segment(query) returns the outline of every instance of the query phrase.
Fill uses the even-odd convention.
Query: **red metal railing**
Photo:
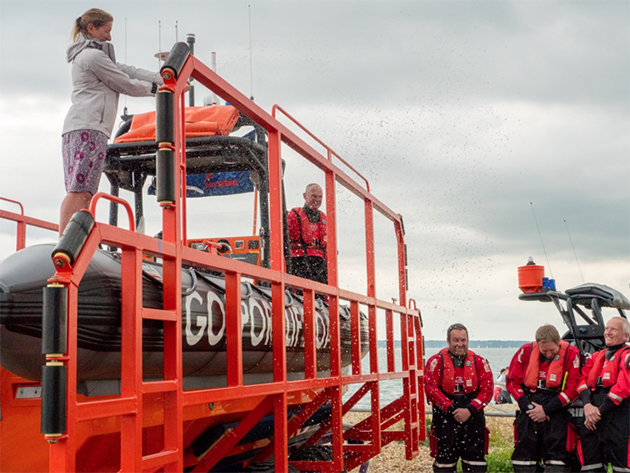
[[[185,463],[196,471],[206,471],[230,452],[259,419],[271,412],[275,417],[273,441],[258,455],[259,461],[274,453],[276,471],[288,471],[288,440],[321,404],[330,402],[332,415],[307,442],[312,445],[330,432],[333,451],[333,462],[292,462],[298,469],[334,472],[354,468],[380,452],[383,445],[393,441],[405,441],[407,459],[418,454],[418,442],[425,439],[421,334],[421,324],[418,309],[407,307],[404,238],[401,217],[371,195],[366,179],[363,187],[333,163],[329,156],[323,156],[191,55],[176,80],[164,80],[175,92],[176,155],[181,179],[175,179],[175,195],[183,195],[180,183],[185,182],[186,159],[183,139],[184,83],[191,76],[262,126],[268,133],[271,268],[264,268],[198,251],[185,246],[185,197],[162,207],[162,241],[130,231],[96,222],[71,271],[59,273],[51,280],[68,288],[68,352],[56,360],[67,365],[67,431],[50,441],[50,471],[75,471],[79,446],[79,424],[112,417],[120,419],[121,471],[182,471]],[[80,401],[77,396],[77,289],[90,261],[101,242],[120,249],[121,257],[121,307],[122,359],[120,395]],[[285,273],[282,215],[281,146],[283,142],[324,171],[329,243],[329,285],[308,281]],[[227,383],[225,387],[184,391],[182,376],[182,321],[181,266],[185,263],[225,272],[226,308]],[[269,283],[272,295],[273,381],[265,384],[244,385],[242,364],[241,281],[244,276]],[[336,184],[347,188],[364,200],[367,286],[365,295],[338,288],[337,265]],[[183,420],[210,415],[208,406],[236,400],[248,400],[253,406],[237,426],[200,457],[184,456]],[[328,296],[330,314],[337,314],[341,300],[351,305],[352,374],[342,374],[339,317],[330,317],[330,376],[318,377],[316,350],[315,292]],[[373,216],[375,209],[393,222],[397,238],[399,291],[398,304],[376,299]],[[304,290],[305,377],[299,380],[287,380],[284,300],[286,285]],[[144,319],[162,321],[164,332],[164,380],[144,381],[142,377],[142,323]],[[142,253],[161,259],[163,264],[163,310],[142,307]],[[158,416],[163,424],[161,444],[148,452],[143,439],[143,426],[155,420],[145,415],[150,399],[159,394],[163,404]],[[349,430],[343,431],[342,416],[367,394],[371,397],[371,416]],[[361,373],[360,306],[368,308],[370,373]],[[385,313],[388,361],[387,372],[379,371],[377,326],[380,310]],[[381,408],[379,381],[401,379],[403,396]],[[402,370],[395,370],[394,318],[399,317]],[[360,387],[344,404],[342,396],[345,386],[356,384]],[[297,417],[288,420],[289,404],[305,406]],[[390,430],[397,421],[404,421],[404,430]],[[14,220],[27,222],[27,217],[11,215]],[[346,440],[361,440],[363,444],[345,444]],[[316,142],[323,143],[300,125]]]
[[[23,249],[26,245],[26,237],[27,227],[31,226],[58,232],[58,225],[50,222],[25,216],[23,205],[18,201],[2,197],[0,197],[0,201],[3,201],[18,205],[20,208],[20,214],[0,209],[0,219],[3,219],[16,222],[17,226],[16,233],[16,251]]]

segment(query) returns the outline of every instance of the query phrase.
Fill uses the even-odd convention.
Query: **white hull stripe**
[[[512,463],[515,465],[537,465],[537,461],[516,460],[512,460]]]
[[[556,465],[566,465],[566,463],[561,461],[555,460],[548,460],[550,461],[545,461],[545,464]]]
[[[626,473],[630,472],[630,468],[620,467],[613,466],[613,471],[616,472],[621,472]]]

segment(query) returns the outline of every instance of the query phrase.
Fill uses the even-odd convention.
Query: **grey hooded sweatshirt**
[[[118,106],[118,100],[121,93],[131,96],[154,96],[158,86],[163,84],[161,76],[153,72],[115,62],[114,46],[108,42],[103,42],[90,38],[81,38],[67,49],[67,61],[72,64],[73,93],[71,97],[72,105],[65,119],[62,134],[81,129],[97,130],[110,137],[115,123]]]

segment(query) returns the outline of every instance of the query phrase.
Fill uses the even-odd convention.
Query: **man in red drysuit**
[[[515,439],[516,444],[512,457],[512,461],[515,473],[534,473],[544,467],[544,473],[569,473],[579,467],[575,453],[576,441],[576,430],[567,406],[577,398],[577,387],[580,377],[580,350],[561,339],[557,329],[552,325],[542,325],[536,332],[536,341],[522,346],[512,358],[506,385],[508,390],[517,402],[520,409],[517,413]]]
[[[493,392],[493,376],[487,361],[468,349],[468,331],[464,325],[458,323],[450,326],[447,332],[448,347],[431,357],[426,364],[425,387],[426,396],[433,409],[433,416],[430,434],[431,456],[435,458],[433,469],[436,473],[456,473],[457,460],[461,458],[464,472],[484,473],[488,470],[485,458],[488,445],[488,432],[485,426],[484,406],[491,400]]]
[[[290,244],[291,268],[290,273],[297,276],[327,284],[328,280],[327,273],[327,257],[326,248],[327,244],[326,231],[326,214],[319,210],[322,203],[323,195],[322,189],[318,184],[312,183],[307,186],[303,195],[305,202],[303,208],[296,207],[289,211],[287,216]]]
[[[629,444],[630,440],[630,348],[626,344],[630,335],[630,324],[627,319],[620,317],[613,317],[606,324],[604,335],[606,348],[593,354],[586,363],[578,386],[579,396],[584,406],[584,425],[580,427],[580,459],[582,463],[582,471],[596,472],[607,472],[607,463],[611,463],[615,472],[630,472]]]

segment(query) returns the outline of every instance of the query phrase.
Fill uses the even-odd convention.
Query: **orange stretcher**
[[[228,105],[217,105],[215,106],[189,107],[185,108],[185,126],[186,138],[217,135],[228,135],[232,130],[239,116],[238,110],[232,106]],[[128,132],[114,139],[114,143],[122,143],[151,141],[155,140],[156,135],[155,128],[155,121],[156,111],[141,114],[137,114],[133,116],[130,129]]]

